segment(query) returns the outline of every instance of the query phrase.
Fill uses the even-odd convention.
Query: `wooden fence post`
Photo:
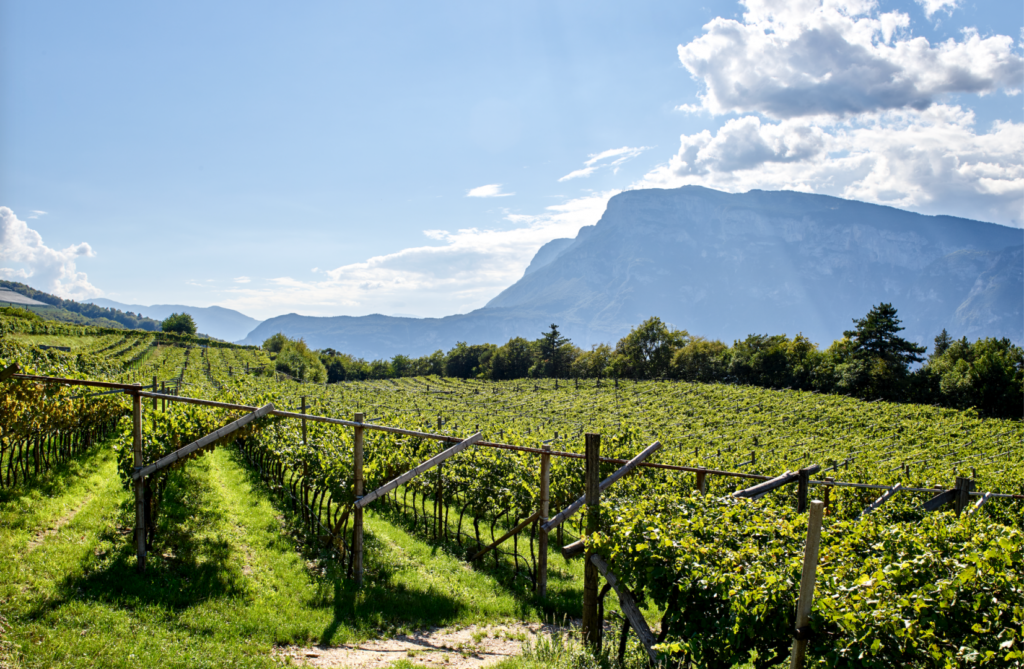
[[[302,433],[302,439],[303,445],[307,445],[307,425],[306,420],[304,417],[301,421]],[[306,396],[301,396],[301,412],[304,416],[307,411]]]
[[[808,496],[809,488],[810,468],[804,468],[798,471],[799,476],[798,481],[798,513],[803,513],[807,511]]]
[[[362,507],[356,507],[354,511],[353,530],[353,571],[357,585],[361,585],[363,581],[363,511]],[[363,470],[363,436],[364,428],[357,426],[354,430],[354,484],[356,501],[363,496],[364,489]],[[354,422],[362,423],[364,419],[364,413],[355,413]]]
[[[597,532],[599,523],[600,499],[600,434],[587,433],[585,438],[586,475],[585,482],[585,499],[587,506],[587,523],[586,528],[588,537]],[[598,586],[599,576],[598,569],[590,559],[593,550],[588,548],[586,554],[583,595],[582,630],[583,642],[596,647],[600,644],[602,631],[598,617]]]
[[[702,495],[706,495],[706,477],[707,473],[705,469],[701,469],[696,472],[695,489]]]
[[[161,411],[166,412],[166,399],[161,399]],[[166,394],[166,382],[161,382],[161,392]]]
[[[969,494],[974,488],[974,483],[973,479],[964,477],[957,477],[955,482],[956,496],[954,500],[956,514],[960,516],[965,509],[969,506],[970,500]]]
[[[140,573],[145,569],[146,561],[146,540],[144,479],[141,477],[134,482],[136,514],[136,522],[135,535],[137,550],[137,569]],[[132,395],[133,419],[133,466],[138,470],[144,466],[143,457],[142,428],[141,416],[142,412],[142,399],[136,390]]]
[[[153,393],[156,393],[158,389],[158,380],[156,374],[153,377]],[[158,400],[154,397],[152,401],[152,407],[154,412],[158,409]]]
[[[822,521],[824,512],[824,503],[819,500],[811,501],[804,558],[796,617],[796,636],[792,650],[791,669],[801,669],[804,665],[807,642],[809,635],[809,618],[813,600],[813,595],[815,586]]]
[[[538,525],[543,526],[548,520],[550,509],[550,454],[548,453],[551,449],[550,444],[543,444],[543,450],[548,451],[541,455],[540,483],[540,516]],[[548,532],[540,526],[539,543],[539,551],[537,571],[537,593],[540,599],[546,598],[548,547]]]

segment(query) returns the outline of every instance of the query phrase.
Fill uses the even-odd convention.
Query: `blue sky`
[[[518,278],[540,244],[597,221],[609,196],[624,189],[699,184],[731,191],[792,188],[1024,227],[1024,127],[1021,117],[1023,7],[1018,3],[821,1],[685,3],[516,2],[474,3],[61,3],[0,1],[0,214],[0,275],[69,297],[106,297],[126,303],[221,304],[260,318],[291,312],[318,315],[402,314],[440,316],[476,309]]]

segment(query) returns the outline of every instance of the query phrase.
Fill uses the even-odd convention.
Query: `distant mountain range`
[[[691,186],[672,190],[651,189],[624,192],[612,198],[600,222],[582,229],[575,239],[556,239],[540,249],[521,279],[481,308],[467,314],[431,319],[366,316],[310,317],[290,314],[263,321],[242,342],[257,344],[276,332],[305,339],[312,348],[330,347],[364,358],[389,358],[397,354],[418,355],[452,347],[457,341],[503,343],[515,335],[534,339],[553,322],[579,346],[615,341],[651,315],[693,334],[730,342],[753,333],[804,335],[825,347],[875,304],[891,301],[899,311],[909,339],[928,344],[944,328],[955,337],[1006,336],[1018,344],[1024,341],[1024,230],[949,216],[926,216],[893,208],[826,196],[783,191],[732,194]]]
[[[243,339],[262,322],[236,311],[218,306],[204,307],[195,307],[184,305],[154,305],[150,306],[125,304],[102,298],[98,298],[86,301],[99,306],[137,313],[143,316],[161,321],[165,319],[173,313],[187,313],[193,317],[199,332],[221,340],[233,342]]]

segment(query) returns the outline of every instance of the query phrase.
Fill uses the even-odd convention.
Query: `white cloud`
[[[966,30],[961,41],[951,39],[934,45],[908,33],[909,17],[901,12],[877,13],[874,0],[743,0],[747,10],[741,21],[719,17],[704,25],[704,35],[678,47],[679,59],[689,72],[705,86],[700,107],[714,114],[737,113],[762,113],[777,120],[825,114],[844,115],[905,108],[923,110],[955,93],[988,94],[1002,89],[1012,93],[1019,89],[1024,75],[1024,58],[1014,51],[1014,39],[1001,34],[983,38],[974,30]],[[936,7],[950,4],[941,0],[925,0]]]
[[[577,178],[589,176],[599,169],[607,167],[612,168],[613,173],[617,173],[619,165],[640,155],[651,147],[631,147],[625,146],[620,148],[607,150],[596,154],[591,154],[585,162],[585,168],[573,171],[557,180],[561,182]]]
[[[250,278],[246,276],[240,276],[233,279],[234,283],[245,284],[252,282]]]
[[[425,236],[441,244],[412,247],[324,272],[325,280],[308,281],[287,277],[273,278],[267,287],[235,287],[227,291],[228,298],[217,303],[262,318],[289,312],[319,315],[390,313],[415,313],[421,316],[461,313],[480,307],[520,277],[539,247],[552,239],[575,236],[582,226],[595,224],[604,211],[608,199],[618,191],[595,194],[550,207],[540,215],[509,215],[505,218],[516,226],[512,229],[496,230],[473,228],[454,231],[428,230]]]
[[[948,14],[952,14],[952,12],[958,5],[958,0],[915,0],[924,10],[928,18],[931,18],[936,12],[944,10]]]
[[[90,284],[85,273],[76,271],[76,260],[81,257],[95,257],[94,252],[88,243],[75,244],[62,250],[56,250],[46,246],[38,232],[30,228],[7,207],[0,207],[0,262],[5,263],[0,269],[0,275],[13,279],[28,281],[36,288],[65,298],[85,299],[102,295],[102,291]]]
[[[495,197],[503,197],[515,195],[515,193],[505,193],[501,192],[502,184],[491,184],[474,188],[467,191],[466,197],[478,197],[482,198]]]
[[[39,217],[46,215],[48,212],[40,210],[31,210],[28,218],[29,220],[41,218]]]
[[[767,123],[752,115],[730,120],[714,134],[708,131],[682,136],[680,150],[670,161],[649,173],[639,187],[672,187],[695,184],[733,192],[744,192],[751,189],[787,189],[826,194],[889,205],[925,213],[955,215],[1021,227],[1024,204],[1024,124],[997,121],[988,133],[976,133],[973,111],[939,104],[925,111],[907,110],[860,115],[853,119],[806,118]]]

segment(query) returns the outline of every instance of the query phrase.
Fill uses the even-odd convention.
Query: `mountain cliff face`
[[[598,225],[583,229],[573,243],[559,252],[557,259],[534,271],[490,301],[486,308],[525,309],[559,315],[567,331],[587,341],[612,340],[652,314],[694,334],[731,341],[751,333],[802,333],[826,346],[878,302],[892,302],[900,312],[908,338],[927,343],[944,327],[954,336],[1005,336],[1019,342],[1024,338],[1022,261],[1023,230],[963,219],[925,216],[892,208],[822,196],[788,192],[751,191],[745,194],[728,194],[697,187],[679,189],[631,191],[614,197]]]
[[[730,342],[752,333],[803,334],[825,347],[875,304],[890,301],[899,310],[908,338],[926,344],[945,327],[955,337],[1005,336],[1020,344],[1024,339],[1024,230],[964,219],[925,216],[892,208],[824,196],[782,191],[729,194],[698,187],[629,191],[613,197],[599,223],[582,229],[574,240],[556,240],[542,247],[522,278],[474,313],[438,319],[411,319],[380,316],[317,318],[288,315],[266,321],[250,334],[245,343],[258,343],[277,331],[304,337],[312,347],[331,347],[367,358],[418,355],[453,346],[456,341],[502,343],[514,335],[535,338],[553,321],[579,346],[615,341],[651,315],[691,333]]]

